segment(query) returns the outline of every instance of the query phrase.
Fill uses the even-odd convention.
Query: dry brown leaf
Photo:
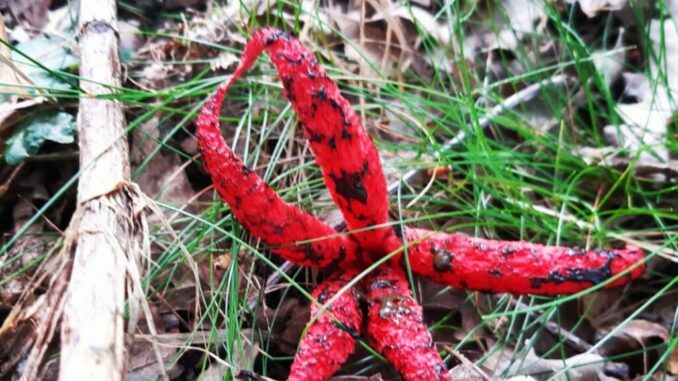
[[[344,45],[344,50],[346,57],[360,65],[362,74],[374,77],[388,76],[403,69],[409,60],[404,59],[413,53],[417,33],[405,33],[403,28],[401,15],[409,15],[408,9],[398,10],[403,6],[390,2],[373,0],[368,2],[370,8],[363,14],[361,7],[349,7],[345,9],[340,6],[331,6],[327,8],[329,13],[333,15],[332,20],[347,41]],[[374,63],[374,67],[366,63],[368,62]],[[367,17],[368,10],[372,16]]]
[[[215,362],[210,365],[204,372],[202,372],[198,378],[198,380],[205,381],[220,381],[224,380],[230,368],[223,364]]]
[[[0,278],[12,277],[0,287],[0,307],[11,309],[18,298],[28,287],[35,269],[22,269],[28,266],[47,251],[46,240],[39,235],[44,231],[44,220],[39,220],[31,225],[12,247],[9,251],[0,257]],[[38,205],[45,202],[49,196],[43,184],[44,179],[42,171],[34,171],[19,180],[17,187],[25,191],[12,207],[12,219],[15,231],[21,229],[33,216]],[[11,261],[11,265],[6,263]]]
[[[20,71],[13,61],[10,49],[5,44],[0,44],[0,85],[0,93],[14,93],[15,95],[9,96],[9,101],[0,102],[0,132],[4,131],[10,127],[13,123],[4,123],[11,122],[11,117],[15,115],[16,111],[25,108],[41,103],[44,99],[40,97],[25,101],[19,102],[19,96],[26,94],[25,86],[30,85],[34,83]],[[4,23],[4,19],[0,17],[0,40],[9,41]]]
[[[0,88],[0,92],[5,93],[14,93],[25,94],[25,90],[21,87],[32,83],[30,80],[19,75],[14,64],[13,63],[11,51],[5,44],[0,44],[0,60],[2,60],[2,65],[0,65]],[[4,19],[0,17],[0,40],[9,41],[9,39],[5,28]]]
[[[154,117],[133,131],[133,144],[131,150],[131,159],[133,167],[142,164],[151,155],[155,155],[147,162],[145,167],[136,179],[141,189],[155,199],[167,203],[178,205],[184,204],[194,196],[195,192],[190,185],[182,164],[174,153],[154,152],[158,145],[157,141],[160,140],[159,121],[158,117]]]
[[[600,350],[601,354],[608,356],[628,352],[639,349],[643,349],[650,346],[667,342],[669,337],[669,333],[667,328],[657,323],[645,320],[637,319],[625,323],[621,329],[616,330],[609,339],[602,346]],[[596,334],[597,338],[601,339],[618,327],[614,324],[612,327],[599,330]]]
[[[543,3],[530,0],[503,0],[498,7],[488,7],[490,12],[480,12],[477,16],[481,19],[477,26],[472,26],[465,34],[463,44],[465,53],[469,59],[474,59],[475,52],[498,49],[513,50],[517,48],[525,34],[538,34],[545,30],[547,18]]]
[[[243,329],[240,333],[241,338],[239,346],[238,343],[234,343],[233,356],[232,354],[233,365],[238,369],[252,369],[260,350],[258,343],[259,341],[256,337],[252,329]]]
[[[577,355],[563,359],[546,359],[539,357],[531,346],[527,346],[526,353],[517,353],[505,347],[497,350],[489,350],[490,355],[484,365],[488,368],[493,370],[495,377],[529,376],[537,374],[540,378],[545,377],[551,380],[561,381],[572,380],[595,380],[598,373],[604,371],[605,360],[601,355],[586,353]]]
[[[678,94],[678,68],[674,65],[658,66],[654,60],[650,60],[650,74],[646,77],[641,74],[623,73],[626,84],[624,91],[624,97],[638,99],[637,103],[627,104],[621,103],[617,105],[617,110],[625,122],[621,126],[606,126],[604,132],[606,139],[614,145],[631,149],[634,154],[647,146],[651,147],[655,153],[641,152],[639,159],[640,165],[646,162],[656,163],[667,162],[669,155],[666,145],[667,126],[674,112],[678,107],[676,101]],[[666,62],[675,62],[678,58],[678,28],[672,20],[666,20],[663,24],[655,20],[650,23],[649,37],[652,42],[652,48],[656,54],[664,50]]]
[[[53,0],[24,0],[20,1],[8,1],[6,4],[8,5],[9,9],[13,16],[19,19],[24,20],[33,28],[40,30],[48,20],[47,13],[48,15],[48,9],[52,1]]]
[[[163,366],[157,362],[156,352],[151,343],[145,342],[137,342],[132,348],[129,358],[128,371],[126,381],[143,381],[160,379],[163,374]],[[166,364],[174,364],[165,370],[172,380],[181,374],[183,368],[179,363],[171,361],[178,349],[169,346],[161,345],[159,348],[163,363]]]
[[[612,357],[616,355],[625,354],[624,363],[628,364],[630,369],[631,374],[645,374],[653,364],[652,362],[669,338],[669,333],[667,328],[657,323],[645,320],[638,319],[627,322],[623,326],[613,325],[607,329],[603,329],[596,333],[597,341],[605,340],[599,349],[599,353],[606,357]],[[618,327],[618,330],[611,332]]]
[[[479,381],[487,381],[486,377],[479,373],[478,369],[471,364],[467,363],[463,363],[456,366],[449,370],[449,376],[451,380]]]
[[[583,13],[587,15],[590,19],[594,17],[601,12],[617,11],[622,9],[627,5],[627,0],[566,0],[566,4],[567,3],[571,4],[578,3]]]

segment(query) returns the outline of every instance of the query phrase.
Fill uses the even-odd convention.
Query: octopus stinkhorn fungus
[[[232,213],[250,234],[263,240],[273,252],[298,265],[332,269],[330,276],[311,293],[323,309],[314,304],[311,309],[312,320],[301,342],[289,376],[292,381],[320,381],[331,377],[354,350],[356,337],[365,335],[371,345],[388,359],[407,381],[448,379],[447,370],[422,319],[422,308],[412,296],[399,254],[379,266],[354,286],[362,292],[340,292],[363,270],[388,253],[407,252],[409,266],[414,273],[439,283],[465,289],[500,293],[549,295],[574,293],[606,281],[625,271],[607,286],[617,286],[640,276],[643,270],[643,251],[629,244],[624,250],[585,250],[520,242],[493,241],[415,228],[389,225],[389,206],[386,183],[377,150],[358,116],[314,56],[293,36],[272,28],[263,28],[255,32],[245,47],[240,64],[229,81],[220,87],[204,104],[197,120],[197,136],[206,167],[220,196],[230,205]],[[221,137],[219,115],[224,97],[231,85],[266,51],[281,78],[286,98],[291,102],[335,203],[340,208],[349,231],[342,234],[309,214],[285,202],[253,171],[234,154]],[[357,294],[365,296],[367,306],[364,317]]]

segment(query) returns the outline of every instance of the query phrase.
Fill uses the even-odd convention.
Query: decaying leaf
[[[646,320],[636,319],[625,323],[622,328],[617,330],[617,325],[602,329],[595,334],[600,341],[604,336],[606,339],[600,349],[600,353],[606,357],[610,357],[622,354],[626,354],[625,361],[631,364],[633,373],[645,374],[648,371],[652,363],[651,359],[657,357],[657,352],[669,340],[669,332],[667,328],[657,323],[651,322]]]
[[[165,153],[157,149],[161,138],[160,133],[161,128],[158,117],[153,117],[132,132],[133,142],[131,150],[131,163],[135,168],[143,164],[144,167],[135,180],[144,191],[158,200],[176,205],[181,205],[188,201],[194,194],[188,180],[182,164],[176,154],[169,152]]]
[[[492,354],[484,364],[488,368],[493,370],[493,377],[506,378],[517,376],[534,376],[540,378],[560,381],[575,380],[596,380],[597,374],[604,370],[605,360],[601,355],[585,353],[562,359],[545,359],[538,356],[531,346],[527,345],[524,353],[513,352],[511,349],[503,348],[495,351],[491,350]]]
[[[17,44],[13,53],[13,60],[21,71],[32,80],[37,88],[62,89],[66,89],[70,88],[73,82],[58,74],[58,71],[72,67],[78,63],[78,59],[72,52],[66,42],[50,37],[42,36],[38,36],[28,41]]]
[[[627,5],[627,0],[566,0],[566,2],[571,4],[578,3],[581,8],[582,12],[590,18],[595,17],[598,13],[602,12],[613,11],[617,11],[622,9]]]
[[[129,357],[128,371],[126,381],[144,381],[158,379],[163,375],[163,366],[158,364],[155,350],[152,344],[147,342],[136,342],[132,348],[132,352]],[[177,348],[163,345],[159,349],[164,364],[169,364],[173,363],[172,359],[177,352]],[[170,369],[166,369],[167,374],[173,378],[179,375],[182,371],[183,367],[174,361],[174,364]]]
[[[678,92],[678,66],[665,63],[676,62],[678,58],[678,30],[676,25],[672,20],[668,20],[663,23],[655,20],[650,23],[649,37],[653,44],[652,48],[659,60],[650,59],[649,73],[647,77],[637,74],[623,74],[626,81],[626,87],[623,92],[627,98],[638,99],[637,103],[626,104],[620,103],[616,108],[625,123],[619,126],[609,126],[604,129],[606,138],[617,146],[622,146],[630,149],[632,153],[640,152],[640,160],[651,162],[665,162],[669,159],[667,147],[667,126],[674,112],[678,107],[676,103]],[[650,148],[651,152],[641,151],[645,146]]]
[[[45,141],[51,141],[62,144],[66,144],[74,142],[75,128],[74,117],[66,112],[52,111],[40,112],[34,114],[23,122],[6,143],[5,160],[12,165],[16,165],[31,156],[36,154]]]
[[[678,162],[671,159],[668,147],[670,143],[668,127],[678,107],[676,101],[678,94],[678,68],[670,63],[678,60],[678,29],[672,18],[664,21],[650,20],[648,37],[651,44],[647,48],[648,73],[620,72],[620,60],[626,52],[621,44],[623,29],[614,48],[608,52],[593,52],[594,63],[609,84],[620,74],[625,85],[616,110],[624,122],[620,124],[604,126],[603,136],[612,147],[595,148],[589,147],[579,147],[579,152],[586,163],[625,168],[634,156],[638,158],[635,164],[638,174],[648,174],[657,180],[678,176]],[[622,156],[617,148],[622,148],[628,152],[628,156]]]

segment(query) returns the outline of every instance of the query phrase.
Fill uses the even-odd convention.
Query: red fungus
[[[352,290],[339,295],[336,299],[332,300],[344,286],[360,272],[355,269],[351,269],[334,275],[324,281],[313,291],[312,296],[321,304],[331,301],[326,313],[320,311],[319,307],[314,303],[311,307],[311,324],[301,342],[296,356],[292,365],[288,381],[324,381],[333,375],[353,352],[355,347],[355,338],[361,333],[362,315],[357,297]]]
[[[643,251],[631,244],[622,250],[587,250],[564,247],[547,246],[519,241],[501,241],[472,238],[462,235],[407,228],[405,233],[409,242],[417,242],[407,249],[410,266],[414,272],[442,284],[464,289],[496,293],[551,295],[576,293],[602,282],[627,270],[644,259]],[[624,276],[607,285],[608,288],[621,285],[642,275],[643,266],[638,266]]]
[[[447,370],[434,345],[432,338],[423,321],[422,308],[412,296],[408,283],[402,270],[396,264],[382,265],[362,282],[368,303],[367,312],[367,332],[370,343],[389,360],[402,375],[405,380],[447,380]]]
[[[285,259],[304,266],[323,267],[337,265],[334,273],[312,293],[321,304],[331,300],[325,312],[312,305],[312,319],[292,366],[290,380],[325,380],[336,371],[354,349],[354,338],[361,333],[361,309],[354,292],[337,293],[367,265],[386,253],[399,249],[403,239],[391,227],[378,226],[388,223],[388,203],[385,179],[381,169],[378,152],[354,111],[313,55],[293,36],[270,27],[255,32],[245,47],[241,63],[228,83],[220,88],[206,101],[197,120],[197,136],[207,169],[219,194],[231,207],[232,213],[250,233],[260,238]],[[404,237],[408,243],[405,251],[413,272],[437,282],[465,289],[518,294],[563,294],[577,292],[601,283],[635,266],[627,275],[607,285],[618,286],[643,274],[643,251],[630,245],[624,250],[581,250],[520,242],[492,241],[404,227]],[[364,229],[341,236],[334,229],[295,207],[284,202],[260,177],[246,167],[224,142],[219,129],[219,113],[224,96],[231,84],[250,67],[265,49],[281,77],[286,96],[293,106],[322,171],[326,185],[351,230]],[[386,356],[407,381],[448,379],[447,371],[422,320],[422,309],[412,297],[398,260],[394,259],[371,273],[359,284],[367,300],[367,321],[365,332],[371,344]]]

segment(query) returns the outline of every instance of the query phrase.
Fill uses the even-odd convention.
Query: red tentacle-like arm
[[[315,304],[311,306],[311,319],[317,318],[311,325],[302,340],[292,365],[288,381],[323,381],[329,378],[334,374],[353,352],[355,348],[355,339],[360,333],[362,322],[362,315],[360,311],[358,298],[351,289],[334,300],[325,312],[320,312],[319,307]],[[328,278],[313,291],[312,296],[323,305],[331,299],[353,278],[358,274],[358,270],[351,270]]]
[[[385,224],[388,220],[388,202],[385,178],[382,171],[378,152],[350,104],[340,93],[339,88],[327,75],[316,59],[295,37],[271,28],[263,28],[254,33],[244,50],[242,65],[236,70],[235,77],[246,69],[262,51],[266,50],[282,81],[286,96],[292,104],[318,163],[322,169],[325,182],[335,202],[340,209],[350,230],[370,229],[354,235],[364,248],[378,255],[383,251],[383,240],[394,233],[388,227],[374,228],[374,225]]]
[[[413,244],[407,248],[409,262],[413,271],[436,282],[463,289],[500,293],[553,295],[560,294],[569,294],[581,291],[603,282],[637,264],[628,274],[610,283],[609,287],[618,286],[638,277],[643,273],[642,261],[644,257],[642,250],[629,244],[624,250],[586,250],[563,247],[555,247],[519,241],[514,242],[499,241],[471,238],[457,234],[449,234],[419,229],[406,229],[406,238]]]
[[[228,83],[218,89],[216,93],[206,101],[196,122],[197,128],[196,133],[206,168],[212,178],[215,187],[220,195],[231,207],[232,213],[249,232],[273,247],[275,253],[288,260],[299,265],[318,267],[323,267],[335,263],[354,263],[358,249],[354,241],[345,236],[337,234],[336,230],[294,206],[287,204],[254,172],[249,169],[233,152],[225,142],[220,132],[219,113],[225,94],[230,86],[254,59],[250,56],[249,60],[245,59]],[[299,241],[312,241],[298,245]]]
[[[401,374],[406,381],[421,381],[425,380],[436,381],[449,380],[446,367],[435,347],[432,338],[423,321],[422,308],[413,298],[404,274],[398,265],[386,264],[374,271],[363,283],[368,303],[368,312],[367,333],[371,344],[388,359]]]

